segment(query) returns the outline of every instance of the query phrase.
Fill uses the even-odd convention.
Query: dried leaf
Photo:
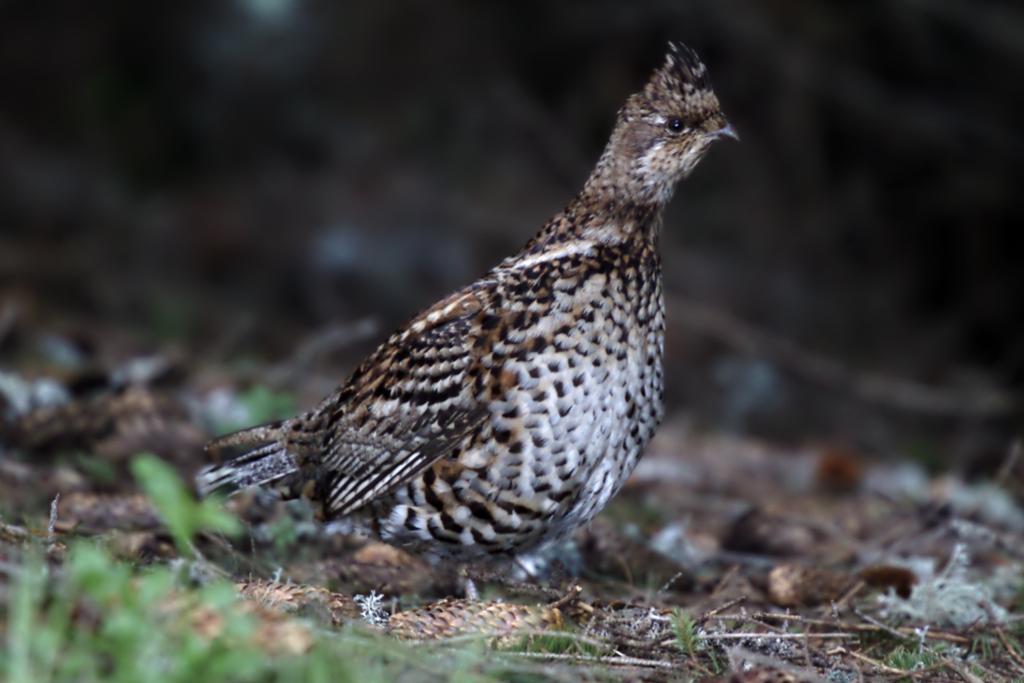
[[[855,490],[859,487],[864,475],[864,465],[860,456],[849,447],[833,445],[824,449],[816,465],[815,477],[819,486],[825,490],[840,493],[847,493]]]
[[[871,587],[880,589],[893,588],[898,596],[904,599],[910,598],[913,586],[919,582],[916,574],[907,568],[893,565],[875,565],[862,569],[859,573],[860,578]]]
[[[815,606],[829,603],[839,598],[856,583],[856,578],[848,574],[821,568],[813,568],[792,564],[782,564],[773,568],[768,576],[767,592],[770,601],[782,607]]]
[[[426,592],[436,581],[437,573],[426,561],[407,552],[384,543],[376,542],[369,542],[354,553],[340,568],[340,578],[356,586],[356,590],[364,591],[373,589],[392,595]]]

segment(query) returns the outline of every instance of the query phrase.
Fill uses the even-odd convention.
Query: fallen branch
[[[806,617],[796,614],[763,612],[752,614],[734,614],[711,617],[714,621],[735,621],[774,620],[789,621],[810,626],[826,627],[858,632],[879,633],[885,633],[889,635],[897,635],[903,639],[916,639],[921,636],[915,629],[907,627],[882,627],[872,624],[857,624],[838,620],[832,621]],[[970,644],[972,639],[956,634],[933,630],[929,629],[923,637],[929,640],[936,640],[960,644]]]
[[[670,661],[643,659],[622,655],[608,656],[597,656],[556,653],[531,653],[527,652],[519,653],[512,652],[503,654],[511,657],[557,661],[565,661],[613,666],[628,666],[645,668],[676,669],[678,665]]]
[[[738,632],[734,633],[717,633],[700,635],[698,640],[744,640],[748,639],[763,640],[781,639],[786,640],[825,639],[849,639],[856,638],[858,634],[845,632],[807,633],[759,633]]]
[[[984,683],[984,681],[976,675],[971,672],[960,663],[953,660],[946,660],[946,666],[951,669],[964,679],[968,683]]]
[[[718,607],[705,612],[698,621],[701,625],[711,618],[716,616],[725,611],[743,602],[748,598],[745,594],[724,603]],[[732,571],[736,569],[735,564]]]
[[[876,619],[866,614],[855,608],[851,608],[854,614],[866,622],[876,627],[882,631],[899,640],[909,639],[911,636],[906,635]]]

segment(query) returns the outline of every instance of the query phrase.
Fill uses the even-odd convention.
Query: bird
[[[663,212],[680,180],[690,175],[716,139],[739,137],[721,110],[706,67],[694,51],[680,42],[670,42],[663,61],[619,111],[607,145],[579,193],[518,251],[477,280],[419,313],[372,352],[330,396],[304,414],[214,439],[206,447],[212,455],[237,454],[205,467],[195,477],[199,494],[284,484],[314,503],[319,519],[345,522],[347,528],[436,560],[473,561],[520,556],[563,538],[592,519],[623,486],[662,419],[665,312],[659,244]]]

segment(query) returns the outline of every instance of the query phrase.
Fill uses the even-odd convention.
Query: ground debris
[[[352,596],[329,591],[323,588],[261,580],[252,580],[236,584],[239,593],[246,599],[254,602],[267,609],[307,615],[311,614],[325,619],[330,624],[336,626],[355,620],[360,617],[360,608]]]
[[[331,566],[335,571],[338,579],[352,586],[353,590],[360,592],[378,590],[389,595],[414,594],[422,594],[430,592],[438,582],[453,583],[443,572],[436,569],[420,558],[400,549],[383,543],[370,541],[341,561],[332,561]]]
[[[584,566],[587,571],[596,575],[619,579],[634,585],[669,586],[672,590],[685,591],[693,587],[694,579],[691,570],[652,548],[647,544],[625,534],[619,529],[604,520],[597,520],[578,534],[579,548]]]
[[[767,580],[767,591],[769,600],[775,604],[783,607],[814,606],[830,603],[838,599],[855,585],[857,578],[849,573],[822,568],[808,567],[795,564],[779,564],[769,572]]]
[[[838,439],[792,449],[745,437],[699,433],[670,424],[662,431],[635,476],[598,519],[538,557],[465,566],[432,562],[389,545],[350,534],[343,525],[321,525],[303,500],[289,500],[288,484],[238,493],[223,507],[245,523],[240,537],[201,532],[183,545],[151,502],[140,493],[127,462],[141,450],[152,450],[172,461],[186,480],[200,463],[203,429],[226,420],[210,413],[210,387],[225,385],[222,372],[196,386],[151,381],[154,368],[143,362],[94,387],[66,386],[64,403],[29,406],[15,417],[15,449],[6,430],[0,460],[0,600],[19,580],[20,562],[34,553],[59,578],[81,542],[97,545],[133,579],[159,569],[184,568],[173,598],[158,605],[178,629],[258,647],[269,655],[306,655],[325,638],[368,637],[395,648],[452,655],[463,645],[528,676],[559,671],[554,680],[852,681],[882,678],[929,680],[999,680],[1024,676],[1021,615],[1024,597],[1024,512],[1008,486],[1017,461],[1008,457],[1001,484],[931,474],[913,462],[876,462]],[[226,608],[205,606],[192,589],[217,580],[228,578],[225,590],[240,603]],[[252,622],[247,635],[237,637],[229,624],[235,609]],[[251,391],[266,412],[281,396],[257,387]],[[104,617],[85,601],[75,614],[86,625]],[[483,599],[460,599],[470,577]]]
[[[73,399],[65,403],[37,408],[14,418],[7,426],[5,440],[8,445],[35,455],[50,455],[57,452],[77,449],[87,451],[112,462],[123,462],[140,452],[151,451],[173,461],[197,462],[207,436],[193,422],[185,405],[172,393],[141,386],[129,386],[121,389],[105,391]]]
[[[722,676],[707,677],[699,679],[699,683],[820,683],[823,679],[816,674],[811,674],[788,671],[775,666],[762,666]]]
[[[807,555],[821,538],[806,524],[785,516],[754,508],[749,511],[736,520],[723,542],[723,547],[730,550],[784,557]]]
[[[130,531],[150,531],[163,528],[163,522],[149,500],[141,494],[98,494],[82,492],[71,492],[60,499],[57,529],[64,533],[72,531],[80,533],[99,533],[112,530]]]
[[[387,622],[387,631],[400,638],[418,640],[432,640],[449,639],[461,636],[484,636],[498,638],[506,638],[519,634],[534,635],[561,628],[564,623],[562,611],[558,607],[526,605],[497,601],[475,601],[460,599],[448,598],[421,607],[394,613]]]
[[[12,544],[23,544],[33,540],[34,536],[31,532],[21,526],[0,522],[0,542]]]
[[[303,621],[291,618],[282,611],[269,608],[256,601],[250,601],[240,606],[239,612],[250,617],[255,622],[255,627],[248,636],[252,643],[268,654],[301,654],[307,652],[315,643],[315,635],[309,625]],[[183,605],[172,603],[166,609],[170,612],[178,612],[184,621],[184,627],[190,628],[206,639],[217,638],[225,632],[226,620],[223,613],[201,604],[187,604]]]

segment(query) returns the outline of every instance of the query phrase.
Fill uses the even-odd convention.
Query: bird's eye
[[[682,131],[685,127],[682,119],[677,117],[673,117],[668,120],[666,124],[666,128],[671,132],[678,133]]]

